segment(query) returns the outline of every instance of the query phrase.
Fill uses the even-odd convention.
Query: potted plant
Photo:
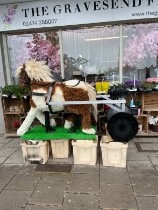
[[[149,92],[153,90],[155,86],[155,84],[153,83],[151,83],[147,81],[142,81],[138,90],[141,91],[145,92]]]
[[[154,87],[153,88],[154,90],[158,90],[158,78],[150,78],[146,79],[146,82],[151,83],[152,83]]]
[[[11,96],[12,92],[12,86],[10,85],[8,85],[2,88],[1,89],[1,93],[3,97],[7,97]]]
[[[124,85],[127,90],[132,91],[138,91],[136,90],[140,87],[141,81],[137,80],[128,80],[124,82]]]
[[[155,116],[149,116],[148,121],[150,130],[154,132],[158,132],[158,116],[154,117]]]
[[[2,92],[2,96],[5,97],[20,98],[24,96],[29,94],[29,89],[27,88],[22,88],[18,85],[6,85],[8,86],[3,87],[1,91]]]
[[[124,84],[120,83],[115,83],[117,84],[112,85],[110,88],[108,93],[110,94],[110,98],[114,100],[119,98],[123,98],[126,94],[127,96],[128,91],[125,87]]]

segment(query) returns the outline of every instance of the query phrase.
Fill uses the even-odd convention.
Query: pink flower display
[[[131,28],[127,26],[128,33],[129,32],[130,32],[128,37],[127,40],[127,46],[125,49],[123,60],[124,67],[126,65],[127,65],[131,67],[136,67],[134,66],[141,67],[147,67],[148,63],[149,65],[152,59],[154,59],[156,61],[158,54],[158,33],[157,26],[158,28],[158,23],[152,24],[141,24],[131,27]]]
[[[50,33],[46,33],[45,35],[41,34],[33,34],[33,39],[32,41],[27,43],[27,45],[26,45],[29,51],[29,54],[30,58],[35,59],[38,61],[46,61],[49,67],[52,71],[53,72],[59,74],[60,72],[60,58],[59,49],[60,49],[59,45],[58,34],[54,32]]]
[[[158,78],[147,78],[146,81],[152,83],[158,83]]]

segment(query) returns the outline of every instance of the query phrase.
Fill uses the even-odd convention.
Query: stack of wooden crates
[[[139,130],[138,135],[146,136],[155,135],[153,136],[158,135],[158,132],[152,132],[149,127],[149,123],[148,122],[149,116],[154,116],[154,117],[158,116],[158,93],[157,91],[153,91],[148,93],[146,92],[140,92],[132,93],[130,94],[134,96],[134,100],[140,101],[141,102],[141,106],[140,113],[136,116],[141,129]]]
[[[14,137],[18,136],[16,134],[17,127],[21,125],[22,121],[23,118],[26,117],[27,113],[28,112],[30,108],[29,104],[29,100],[28,96],[27,98],[21,97],[23,98],[18,98],[6,97],[2,96],[1,98],[3,111],[5,126],[6,132],[5,137]]]

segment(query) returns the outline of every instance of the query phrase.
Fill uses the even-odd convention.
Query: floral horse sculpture
[[[21,136],[27,132],[36,117],[42,124],[45,124],[45,117],[43,112],[49,111],[48,105],[46,103],[46,95],[47,95],[51,85],[52,85],[51,98],[51,102],[61,102],[61,104],[57,105],[52,105],[51,108],[53,112],[65,110],[71,113],[79,114],[81,117],[82,132],[89,134],[94,134],[96,130],[91,127],[91,110],[92,106],[91,104],[71,105],[63,105],[62,102],[66,101],[83,101],[96,100],[96,93],[94,88],[89,84],[85,82],[76,80],[71,80],[63,82],[55,82],[52,77],[49,67],[43,61],[29,60],[22,65],[17,69],[16,73],[19,78],[19,82],[20,86],[29,86],[31,90],[32,94],[30,101],[31,108],[27,116],[24,121],[20,127],[17,131],[17,134]],[[64,127],[68,129],[73,125],[71,114],[65,121]],[[50,123],[52,127],[56,125],[55,120],[51,118]]]

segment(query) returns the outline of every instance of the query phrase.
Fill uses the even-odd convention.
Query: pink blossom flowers
[[[158,78],[147,78],[146,81],[152,83],[158,83]]]
[[[52,71],[53,72],[59,74],[60,72],[60,58],[59,49],[60,49],[59,45],[58,34],[54,32],[52,32],[51,35],[46,33],[45,35],[41,34],[33,34],[33,39],[32,41],[27,43],[27,47],[29,51],[29,54],[30,58],[36,59],[38,61],[46,61],[49,67]]]
[[[149,67],[154,64],[154,66],[156,65],[156,61],[158,54],[158,33],[157,26],[158,28],[158,23],[154,23],[150,24],[142,24],[131,26],[132,27],[128,26],[125,29],[127,34],[129,35],[127,41],[127,46],[125,49],[123,60],[124,65],[128,65],[128,66],[132,67],[136,66],[138,68]]]

